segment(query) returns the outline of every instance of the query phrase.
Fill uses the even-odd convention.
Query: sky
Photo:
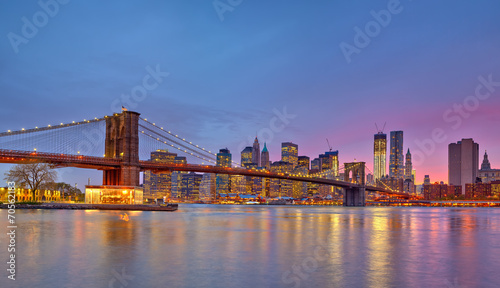
[[[238,162],[241,150],[257,135],[261,143],[266,142],[272,161],[280,160],[281,141],[299,144],[299,154],[313,158],[329,150],[326,138],[338,153],[340,162],[365,161],[369,169],[373,170],[373,136],[377,131],[375,123],[388,134],[394,130],[404,130],[404,150],[412,151],[418,184],[427,173],[433,181],[447,181],[447,145],[465,138],[472,138],[479,144],[481,161],[486,149],[493,167],[500,168],[500,2],[495,0],[465,1],[394,1],[304,1],[187,0],[165,1],[93,1],[43,0],[39,1],[1,1],[0,6],[0,132],[109,115],[120,110],[121,105],[197,144],[213,151],[227,147]],[[102,178],[100,171],[66,168],[59,171],[60,180],[84,186],[90,176],[96,185]],[[5,172],[11,166],[1,163],[0,172]]]

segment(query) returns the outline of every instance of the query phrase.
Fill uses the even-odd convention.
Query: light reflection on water
[[[360,208],[328,207],[181,205],[178,212],[126,212],[129,221],[124,221],[124,212],[117,211],[17,210],[17,278],[15,282],[7,279],[7,274],[2,272],[0,287],[497,287],[500,280],[500,210],[492,208]],[[8,259],[5,231],[7,225],[2,225],[0,259]],[[0,209],[0,219],[7,219],[7,211]]]

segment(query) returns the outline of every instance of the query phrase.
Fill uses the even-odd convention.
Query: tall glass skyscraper
[[[268,170],[270,170],[269,153],[267,148],[266,143],[264,143],[264,147],[261,154],[261,166],[267,169]]]
[[[387,139],[386,134],[380,132],[374,135],[374,171],[373,169],[374,175],[374,179],[377,180],[386,175],[386,159],[387,143]]]
[[[298,165],[298,145],[290,142],[283,142],[282,145],[281,151],[282,157],[281,161],[287,162],[291,164],[292,164],[292,169]]]
[[[394,178],[403,179],[404,175],[404,168],[403,145],[403,131],[390,131],[390,159],[389,172],[389,176]]]
[[[230,191],[230,180],[229,175],[225,174],[216,174],[216,194],[218,195],[221,193],[229,193]],[[217,159],[216,166],[221,167],[231,167],[231,156],[230,152],[227,148],[225,149],[220,149],[219,153],[217,153]]]
[[[249,146],[248,145],[241,153],[241,165],[245,167],[246,167],[251,164],[256,163],[254,162],[253,161],[253,148]]]

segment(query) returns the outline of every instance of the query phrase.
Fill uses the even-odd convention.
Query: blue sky
[[[65,4],[41,0],[49,6],[50,16],[37,1],[3,1],[0,5],[0,84],[2,97],[0,131],[13,130],[112,114],[123,96],[141,86],[149,67],[169,74],[141,100],[125,105],[191,141],[215,151],[227,146],[238,160],[240,147],[257,133],[267,140],[272,161],[279,160],[280,142],[289,141],[299,144],[299,154],[314,157],[328,150],[325,138],[340,152],[340,162],[365,161],[372,170],[374,123],[387,123],[385,131],[404,130],[404,147],[424,156],[415,166],[418,183],[429,173],[432,181],[447,180],[447,144],[465,138],[472,138],[479,143],[481,156],[487,149],[493,166],[500,167],[500,85],[480,90],[491,95],[480,100],[475,95],[476,87],[482,83],[479,78],[500,82],[500,1],[494,1],[349,1],[104,1],[69,1]],[[100,179],[100,172],[66,168],[62,180],[84,184],[87,178]],[[293,116],[270,137],[265,132],[276,113],[285,110]],[[356,27],[373,36],[366,47],[355,47]],[[23,34],[23,16],[33,25],[41,24],[30,38]],[[359,49],[348,62],[340,47],[343,42]],[[465,102],[469,107],[465,115],[453,112],[443,119],[447,110]],[[384,25],[375,25],[373,13],[390,16]],[[429,143],[434,129],[440,129],[443,140]],[[25,43],[12,44],[14,35],[25,38]],[[231,9],[218,13],[214,5]],[[397,7],[398,13],[391,13],[389,7]]]

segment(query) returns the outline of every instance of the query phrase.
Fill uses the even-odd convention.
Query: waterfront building
[[[260,167],[261,166],[260,153],[260,146],[257,137],[256,137],[253,144],[252,149],[252,163],[255,163],[256,167]]]
[[[230,179],[229,175],[225,174],[217,174],[216,179],[216,194],[218,195],[222,193],[226,194],[231,192],[230,191]],[[219,167],[231,167],[231,154],[229,150],[230,149],[224,148],[226,149],[220,149],[218,154],[217,152],[217,157],[216,166]]]
[[[462,186],[458,185],[449,185],[442,183],[436,183],[432,184],[423,184],[423,194],[424,200],[440,200],[444,198],[451,199],[456,198],[462,196]]]
[[[403,146],[403,131],[390,131],[390,153],[389,176],[391,177],[403,179],[404,175],[404,169]]]
[[[448,183],[452,185],[460,185],[463,187],[462,191],[465,192],[465,184],[470,183],[475,183],[478,175],[479,157],[479,145],[472,140],[474,139],[463,139],[455,143],[450,143],[448,147]]]
[[[88,204],[143,204],[143,187],[127,186],[106,186],[86,185],[85,188],[85,203]]]
[[[171,174],[171,198],[177,198],[181,196],[182,180],[182,176],[188,172],[182,171],[173,171]],[[187,160],[186,157],[182,156],[176,156],[174,159],[174,163],[177,164],[187,164]]]
[[[157,173],[153,173],[149,170],[144,172],[144,193],[143,197],[152,199],[164,197],[171,198],[172,176],[171,172]],[[151,152],[150,161],[161,163],[174,163],[177,154],[173,153],[169,153],[167,149],[163,150],[159,149],[158,150]]]
[[[190,172],[190,173],[182,175],[181,197],[179,198],[195,201],[200,199],[199,194],[200,196],[200,186],[203,176],[204,175],[193,173],[195,172]]]
[[[290,142],[284,142],[282,143],[281,154],[282,156],[281,161],[287,162],[292,164],[292,168],[294,168],[298,163],[298,145]]]
[[[213,200],[216,199],[216,175],[213,173],[205,173],[202,178],[200,186],[200,200],[207,201]]]
[[[246,183],[247,176],[239,175],[229,175],[230,183],[230,192],[228,193],[243,194],[247,194],[247,188]],[[247,178],[251,179],[251,176]]]
[[[381,178],[386,175],[386,164],[387,138],[386,134],[380,132],[374,135],[374,179],[376,180]]]
[[[486,151],[485,150],[484,158],[482,163],[481,168],[478,172],[478,177],[480,177],[483,184],[484,183],[491,183],[489,182],[500,180],[500,169],[492,169],[489,161],[488,158]]]
[[[270,197],[281,197],[285,196],[290,197],[292,196],[292,180],[282,179],[270,179]],[[293,168],[291,163],[284,161],[276,161],[271,164],[271,172],[276,173],[290,173]]]
[[[465,186],[465,198],[468,199],[472,199],[479,198],[479,199],[488,197],[492,195],[492,192],[491,183],[466,183]]]

